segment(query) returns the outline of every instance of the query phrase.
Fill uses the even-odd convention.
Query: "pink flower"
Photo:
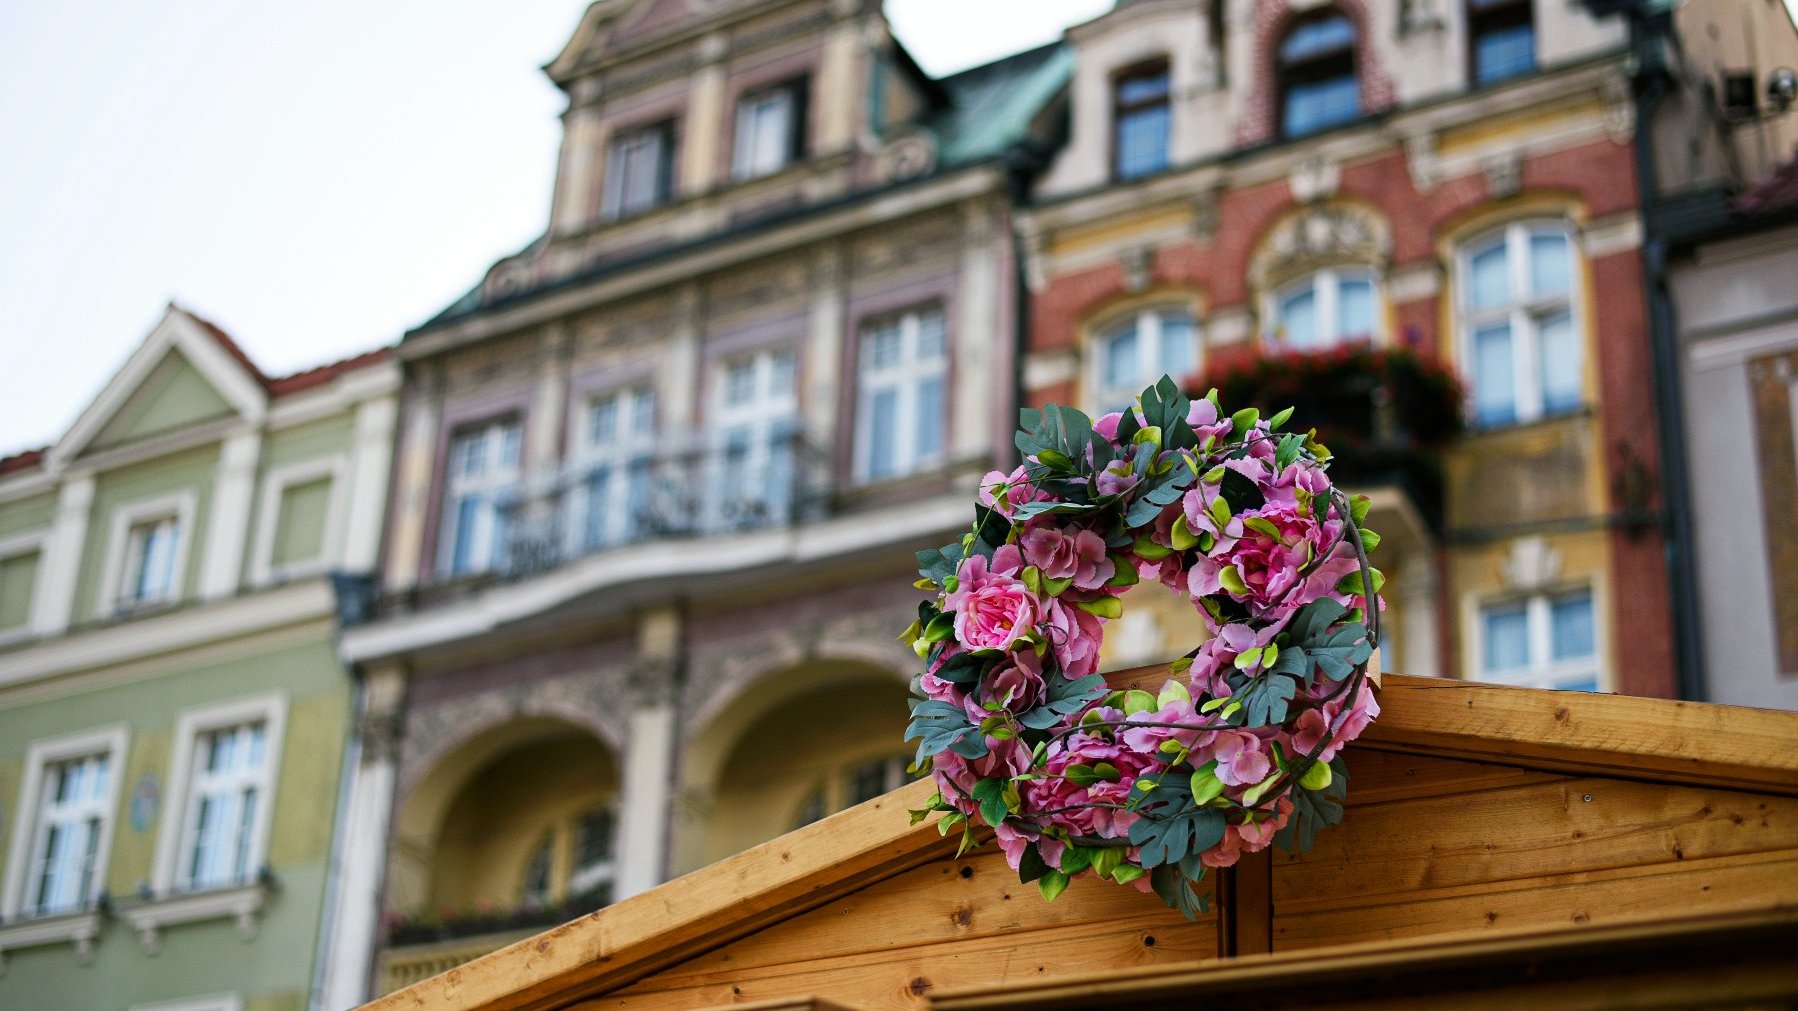
[[[1103,586],[1115,573],[1115,564],[1107,557],[1104,539],[1091,530],[1082,530],[1070,536],[1053,527],[1041,526],[1029,529],[1022,535],[1021,544],[1025,559],[1040,570],[1047,579],[1071,579],[1074,587],[1093,591]]]
[[[1035,708],[1042,700],[1045,688],[1042,660],[1030,648],[1011,653],[1002,660],[984,677],[982,687],[975,693],[981,696],[979,702],[998,702],[1002,709],[1013,714],[1023,714]],[[989,714],[981,709],[980,719]]]
[[[1041,769],[1044,778],[1019,784],[1026,811],[1056,811],[1053,823],[1077,835],[1123,838],[1138,815],[1117,809],[1126,803],[1137,778],[1159,767],[1158,761],[1097,733],[1081,732],[1049,745]],[[1081,779],[1083,786],[1066,777],[1069,769],[1077,765],[1095,770],[1102,764],[1117,772],[1115,778]],[[1107,721],[1124,717],[1118,709],[1098,709]]]
[[[1211,716],[1199,714],[1190,700],[1173,699],[1156,711],[1139,713],[1127,718],[1129,725],[1118,732],[1118,739],[1135,751],[1148,755],[1160,755],[1159,749],[1164,741],[1174,741],[1190,751],[1208,745],[1216,732],[1192,728],[1196,726],[1216,722]]]
[[[1034,629],[1036,618],[1036,602],[1021,581],[1008,577],[996,577],[989,580],[964,599],[954,618],[954,630],[957,640],[970,650],[996,649],[1008,651],[1020,636],[1026,635]]]
[[[977,493],[977,501],[1009,519],[1013,516],[1016,507],[1026,503],[1051,497],[1027,481],[1024,467],[1020,466],[1009,473],[998,471],[990,471],[982,478]]]
[[[1110,412],[1095,419],[1092,426],[1095,431],[1106,439],[1115,442],[1117,438],[1117,429],[1123,417],[1122,412]]]
[[[956,575],[957,589],[945,596],[943,607],[945,611],[958,611],[973,593],[990,584],[1004,584],[1018,581],[1014,578],[1023,569],[1022,554],[1015,545],[1003,545],[995,551],[990,562],[984,555],[975,554],[963,559]]]
[[[1003,740],[987,737],[988,753],[980,758],[969,760],[951,751],[943,751],[933,756],[933,771],[943,798],[965,814],[976,815],[976,807],[970,797],[975,785],[982,779],[995,777],[1007,779],[1025,772],[1031,766],[1031,751],[1017,739]]]
[[[1218,764],[1216,771],[1218,779],[1229,786],[1249,786],[1260,782],[1267,777],[1273,765],[1260,738],[1246,731],[1220,731],[1213,740],[1212,749]]]
[[[1057,660],[1064,674],[1071,679],[1094,673],[1098,670],[1100,644],[1102,633],[1102,619],[1059,598],[1050,598],[1042,603],[1042,626]]]

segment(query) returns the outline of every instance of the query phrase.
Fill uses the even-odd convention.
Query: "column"
[[[199,594],[203,600],[216,600],[234,595],[240,584],[255,493],[257,465],[261,447],[261,431],[252,429],[229,435],[223,443],[215,480],[199,579]]]
[[[838,444],[839,412],[843,398],[839,383],[853,387],[856,377],[843,371],[843,349],[846,336],[846,272],[842,247],[832,244],[818,250],[812,268],[812,295],[810,304],[807,341],[802,360],[804,427],[809,447],[821,454],[831,453]]]
[[[59,634],[69,626],[73,615],[83,548],[86,540],[96,482],[92,473],[66,475],[60,489],[50,534],[41,561],[33,596],[31,624],[33,633],[40,636]],[[104,550],[104,545],[95,545],[96,550]]]
[[[1439,657],[1440,635],[1438,609],[1438,590],[1434,561],[1426,549],[1405,570],[1402,603],[1404,618],[1398,660],[1402,667],[1395,668],[1396,672],[1415,676],[1439,676],[1441,672]]]
[[[639,623],[637,656],[630,674],[633,703],[627,752],[622,763],[617,898],[622,899],[656,886],[666,874],[676,733],[678,679],[684,633],[682,614],[672,606],[645,613]]]
[[[431,374],[414,386],[404,410],[404,422],[394,480],[392,533],[385,575],[386,587],[391,590],[407,589],[418,583],[422,567],[427,515],[430,502],[440,419],[439,379]]]
[[[1001,288],[998,235],[988,206],[972,202],[966,206],[960,261],[959,312],[949,336],[956,384],[951,402],[951,460],[990,456],[994,419],[993,400],[1010,400],[1011,375],[998,375],[994,367],[999,360],[1010,361],[1009,355],[997,356],[995,350],[1012,340],[1012,334],[1000,332],[999,304]]]
[[[687,115],[681,143],[685,147],[680,158],[679,192],[686,196],[702,194],[714,188],[718,180],[722,156],[720,145],[729,125],[725,108],[726,76],[723,61],[728,52],[728,39],[724,33],[712,33],[701,39],[696,51],[700,66],[689,78]]]
[[[379,944],[387,845],[404,711],[405,670],[396,664],[366,671],[359,695],[355,742],[345,760],[353,763],[343,802],[333,882],[319,959],[323,962],[323,1011],[345,1011],[369,999],[374,955]]]
[[[370,573],[377,568],[382,522],[387,513],[385,500],[393,453],[394,431],[398,414],[397,399],[390,394],[362,402],[356,409],[351,460],[350,493],[340,563],[344,570],[354,573]]]

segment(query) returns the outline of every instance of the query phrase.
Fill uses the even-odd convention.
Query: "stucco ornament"
[[[1263,420],[1254,408],[1227,415],[1213,394],[1191,401],[1165,376],[1127,411],[1093,420],[1069,407],[1024,410],[1017,444],[1026,463],[983,479],[972,530],[956,543],[919,553],[922,589],[934,591],[903,636],[927,667],[916,679],[907,739],[919,741],[914,772],[932,771],[939,790],[914,821],[940,811],[943,834],[961,828],[963,848],[974,845],[977,822],[985,821],[1014,869],[1052,901],[1076,876],[1093,875],[1153,892],[1191,918],[1206,908],[1206,873],[1277,842],[1291,852],[1308,848],[1317,830],[1340,821],[1347,773],[1340,751],[1379,714],[1368,671],[1378,637],[1380,573],[1366,563],[1379,538],[1361,526],[1368,502],[1337,491],[1327,475],[1328,451],[1309,433],[1281,432],[1291,410]],[[1160,692],[1112,689],[1097,672],[1105,623],[1122,615],[1121,593],[1140,580],[1155,580],[1191,598],[1211,637],[1181,660]]]

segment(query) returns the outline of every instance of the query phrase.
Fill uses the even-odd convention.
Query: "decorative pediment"
[[[675,33],[715,16],[725,9],[759,0],[597,0],[588,7],[574,33],[564,48],[544,69],[557,82],[564,85],[583,69],[601,61],[607,53],[624,51]]]
[[[172,304],[152,331],[50,451],[51,467],[59,468],[90,450],[112,447],[231,416],[259,422],[268,407],[265,380],[221,330]]]
[[[1384,218],[1370,209],[1350,204],[1320,203],[1307,206],[1283,218],[1262,239],[1250,262],[1250,279],[1256,286],[1276,282],[1310,268],[1338,263],[1379,264],[1390,254],[1390,228]]]

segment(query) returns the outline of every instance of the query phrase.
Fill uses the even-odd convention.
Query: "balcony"
[[[816,521],[829,515],[830,489],[827,460],[798,434],[777,429],[758,439],[691,435],[665,439],[632,452],[582,461],[493,491],[450,497],[445,503],[438,566],[427,584],[398,596],[375,600],[373,584],[344,582],[337,591],[351,625],[446,600],[493,585],[523,580],[593,556],[653,542],[718,538]]]
[[[1223,404],[1232,411],[1252,406],[1267,412],[1293,407],[1289,430],[1317,429],[1317,438],[1332,451],[1331,473],[1340,484],[1356,488],[1393,486],[1405,491],[1433,529],[1440,530],[1443,516],[1443,452],[1464,431],[1463,396],[1459,380],[1442,365],[1407,348],[1381,348],[1355,344],[1313,353],[1256,353],[1216,362],[1188,390],[1196,397],[1215,387]]]

